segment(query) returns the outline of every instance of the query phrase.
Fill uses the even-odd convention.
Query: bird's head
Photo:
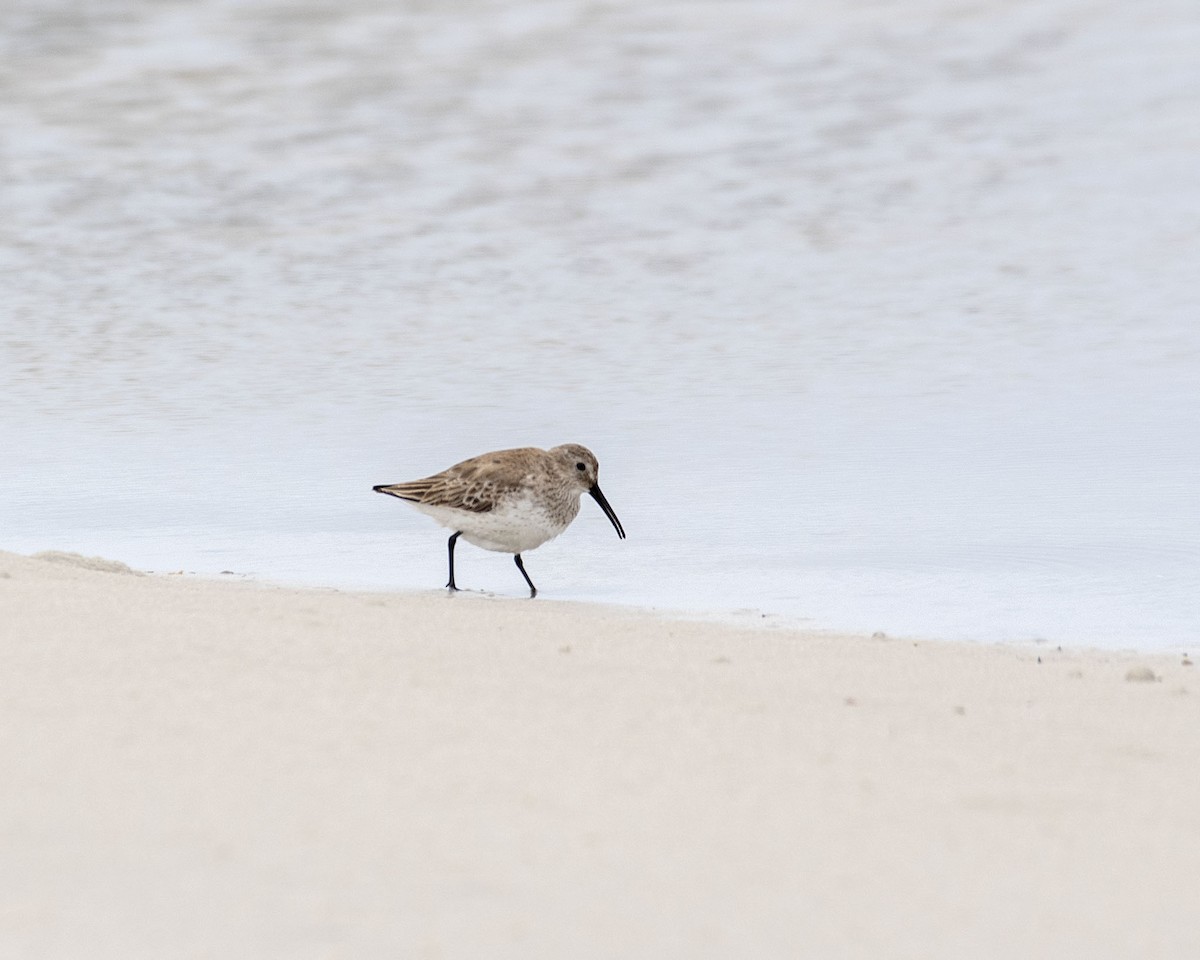
[[[564,444],[553,448],[548,451],[571,484],[588,493],[595,499],[616,530],[620,538],[624,539],[625,535],[622,525],[598,486],[598,462],[594,454],[584,446],[577,444]]]

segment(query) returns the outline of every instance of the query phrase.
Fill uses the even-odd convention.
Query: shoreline
[[[750,607],[726,609],[697,609],[592,600],[562,599],[542,593],[534,602],[602,613],[640,617],[667,622],[707,624],[738,630],[780,632],[836,637],[881,639],[892,641],[1012,647],[1042,653],[1071,651],[1123,655],[1132,658],[1189,658],[1200,644],[1175,643],[1144,650],[1135,645],[1091,644],[1037,637],[941,637],[934,634],[823,626],[806,623],[807,618]],[[215,583],[256,585],[265,589],[421,600],[449,599],[443,589],[406,587],[383,588],[276,578],[252,572],[136,569],[123,562],[56,549],[23,554],[0,549],[0,557],[7,555],[54,562],[86,569],[105,570],[112,566],[136,575]],[[519,594],[465,587],[453,596],[466,602],[473,600],[504,603],[529,599]]]
[[[1190,955],[1200,952],[1200,936],[1184,905],[1199,893],[1197,669],[1174,655],[878,638],[673,620],[574,602],[505,603],[503,598],[353,593],[103,570],[0,553],[2,731],[0,757],[10,788],[0,795],[0,953],[51,956],[668,956],[788,955],[960,957]]]

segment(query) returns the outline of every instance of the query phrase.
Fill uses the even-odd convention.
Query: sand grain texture
[[[133,577],[0,553],[0,769],[0,955],[32,957],[856,957],[1199,956],[1200,836],[1200,715],[1193,671],[1177,658],[832,636],[676,622],[637,613],[553,602],[304,591],[175,577]],[[1159,683],[1125,682],[1134,665],[1152,669]]]

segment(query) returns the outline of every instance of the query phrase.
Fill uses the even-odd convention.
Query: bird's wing
[[[481,513],[488,512],[510,492],[520,488],[534,465],[533,457],[522,457],[497,460],[494,454],[485,454],[455,465],[440,473],[420,480],[397,484],[376,486],[374,490],[403,499],[433,506],[441,506]],[[542,451],[530,448],[529,453],[539,455]],[[527,451],[502,451],[507,454]]]

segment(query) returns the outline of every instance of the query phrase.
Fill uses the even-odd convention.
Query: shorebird
[[[622,540],[626,537],[623,527],[598,486],[598,461],[592,452],[579,444],[565,444],[546,450],[531,447],[497,451],[471,458],[429,477],[411,482],[374,486],[372,490],[408,501],[443,526],[455,531],[448,540],[449,576],[447,586],[451,592],[458,591],[454,574],[454,550],[458,537],[483,549],[514,554],[515,562],[530,589],[530,599],[538,593],[524,566],[521,553],[534,549],[561,534],[579,514],[581,493],[587,492],[598,503]]]

